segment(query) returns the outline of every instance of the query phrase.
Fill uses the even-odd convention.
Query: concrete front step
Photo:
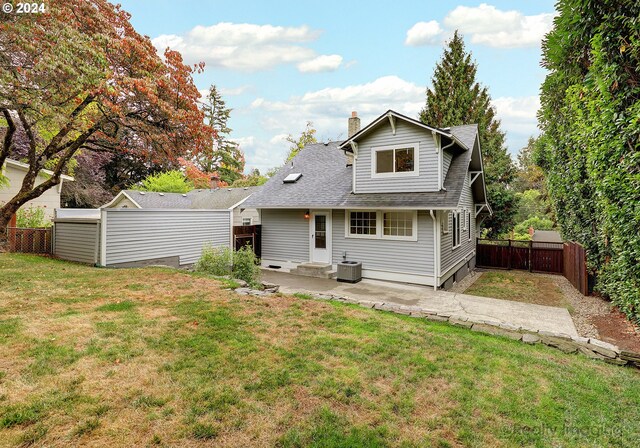
[[[336,271],[332,270],[332,264],[316,263],[304,263],[291,270],[290,273],[298,275],[311,277],[322,278],[332,278],[336,275]]]

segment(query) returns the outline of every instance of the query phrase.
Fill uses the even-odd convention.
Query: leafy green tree
[[[480,142],[483,154],[484,174],[487,187],[488,200],[494,212],[493,216],[486,219],[483,224],[489,236],[493,237],[512,227],[517,209],[517,199],[511,186],[515,173],[514,165],[505,145],[505,135],[500,128],[500,122],[496,117],[495,109],[491,105],[491,98],[486,87],[480,85],[476,80],[477,65],[472,59],[471,54],[466,52],[462,36],[456,31],[452,39],[448,43],[441,60],[436,66],[432,80],[432,88],[426,88],[426,104],[419,117],[422,122],[431,126],[442,127],[478,123]]]
[[[640,142],[640,24],[640,2],[625,0],[603,0],[595,3],[578,0],[560,0],[557,4],[558,14],[554,20],[554,27],[543,43],[543,65],[549,72],[541,88],[540,126],[543,130],[542,149],[537,156],[537,161],[545,172],[549,191],[565,238],[580,242],[586,247],[591,271],[597,275],[596,289],[613,300],[630,318],[640,321]]]
[[[317,130],[313,127],[313,123],[311,121],[307,121],[305,130],[301,133],[300,137],[296,139],[290,133],[286,139],[291,145],[287,157],[286,162],[291,161],[306,145],[310,144],[317,143],[317,140],[315,136]]]
[[[526,146],[521,149],[517,156],[517,173],[514,181],[513,186],[516,191],[523,192],[529,190],[538,190],[545,194],[544,172],[541,167],[535,162],[535,155],[538,147],[540,146],[537,138],[530,137]]]
[[[138,185],[131,186],[133,189],[152,192],[179,193],[186,193],[194,189],[194,185],[190,182],[182,172],[177,170],[164,172],[151,175],[146,178]]]
[[[248,176],[244,176],[244,177],[233,182],[232,187],[242,187],[259,186],[264,184],[268,179],[268,177],[261,174],[259,169],[255,168]]]
[[[197,168],[206,173],[216,173],[220,180],[230,185],[235,181],[242,178],[245,162],[244,156],[238,144],[228,138],[232,130],[228,126],[228,122],[232,109],[228,108],[225,101],[215,85],[211,85],[203,109],[207,122],[214,131],[211,147],[207,148],[196,155],[194,163]]]

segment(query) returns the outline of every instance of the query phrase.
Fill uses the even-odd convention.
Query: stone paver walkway
[[[435,291],[429,287],[393,283],[366,279],[356,284],[342,283],[333,280],[299,276],[279,271],[263,270],[263,280],[280,286],[280,291],[289,294],[300,292],[340,295],[354,299],[417,307],[424,312],[449,316],[477,322],[482,321],[496,325],[502,324],[509,325],[532,331],[546,331],[574,336],[579,336],[568,311],[564,308],[546,306],[474,296],[444,291]]]

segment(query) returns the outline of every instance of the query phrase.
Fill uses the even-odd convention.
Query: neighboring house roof
[[[228,209],[237,206],[253,193],[261,187],[246,187],[244,188],[229,188],[212,190],[208,189],[193,190],[185,194],[173,193],[146,192],[135,190],[123,190],[111,201],[103,206],[103,208],[108,208],[118,203],[122,197],[126,197],[140,208],[145,209]]]
[[[238,205],[251,195],[262,188],[258,186],[256,187],[230,188],[222,188],[214,190],[194,190],[188,193],[188,197],[192,197],[192,208],[221,209],[226,209],[234,207]]]
[[[264,208],[356,208],[360,207],[373,208],[454,208],[458,205],[471,155],[471,151],[464,151],[453,159],[447,176],[444,183],[445,190],[437,192],[411,193],[372,193],[352,194],[352,166],[346,166],[346,161],[339,148],[339,142],[331,142],[307,145],[293,160],[280,170],[263,186],[261,191],[252,196],[243,204],[247,207]],[[302,173],[302,177],[295,183],[283,183],[284,178],[291,173]]]
[[[555,231],[543,230],[535,230],[531,239],[536,242],[547,242],[562,243],[563,241],[561,236],[559,232]]]
[[[4,165],[19,169],[23,171],[28,171],[29,168],[29,164],[25,163],[12,159],[7,158]],[[37,175],[44,176],[51,176],[55,173],[47,169],[42,169]],[[61,180],[74,181],[74,177],[62,174],[60,176]]]

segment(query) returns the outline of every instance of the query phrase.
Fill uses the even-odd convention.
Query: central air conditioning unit
[[[362,280],[362,263],[354,261],[342,261],[337,264],[337,281],[341,282],[356,283]]]

